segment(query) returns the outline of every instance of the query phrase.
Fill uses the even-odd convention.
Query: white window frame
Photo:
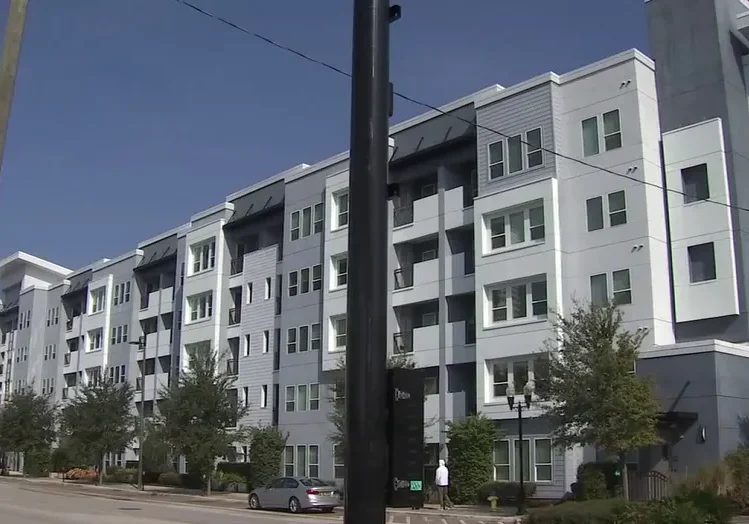
[[[331,290],[347,289],[348,279],[348,257],[347,253],[337,255],[334,255],[331,261],[333,278],[331,278]],[[346,268],[345,272],[341,272],[341,263],[344,263]]]
[[[251,282],[246,285],[246,304],[251,304],[253,300],[253,283]]]
[[[544,166],[543,135],[543,128],[538,127],[527,131],[524,133],[525,142],[524,146],[525,152],[524,158],[525,164],[527,170],[534,169]],[[538,143],[538,147],[531,149],[531,143],[530,134],[538,131],[539,138]],[[537,163],[531,166],[531,158],[535,158],[538,157]]]
[[[309,388],[308,384],[300,384],[296,386],[297,390],[296,395],[296,405],[297,411],[302,412],[308,411],[309,405]]]
[[[488,171],[490,180],[496,180],[502,178],[506,175],[506,163],[505,140],[500,140],[488,144],[487,149]],[[498,145],[499,145],[499,150],[501,154],[501,159],[493,159],[491,153],[492,147]],[[500,174],[496,176],[493,176],[494,172],[493,167],[497,167]]]
[[[310,351],[316,351],[321,349],[322,335],[322,328],[320,323],[315,323],[310,326]]]
[[[268,386],[269,385],[265,384],[260,386],[260,398],[259,407],[262,409],[267,409],[268,405]]]
[[[601,135],[603,143],[603,150],[607,152],[623,148],[623,143],[621,113],[619,109],[617,108],[601,114]],[[611,114],[616,114],[617,130],[612,132],[606,133],[605,120],[606,116]],[[612,138],[618,136],[618,145],[610,148],[607,139]]]
[[[284,476],[289,477],[295,476],[296,456],[296,450],[295,446],[291,445],[287,445],[284,449],[284,456],[283,460],[284,464]],[[292,462],[289,462],[289,450],[291,451],[290,457]]]
[[[345,471],[345,465],[343,462],[344,458],[341,456],[343,455],[338,449],[341,444],[333,444],[333,456],[334,476],[337,480],[339,478],[344,479],[344,473],[339,477],[336,473],[336,469],[340,468]],[[341,462],[338,462],[340,458]]]
[[[602,195],[593,196],[585,200],[585,210],[586,228],[588,232],[600,231],[608,228],[626,226],[629,220],[626,190],[622,189]],[[596,206],[596,212],[601,214],[602,222],[601,227],[591,228],[591,224],[589,212],[589,208],[592,204]],[[623,195],[624,201],[624,208],[612,210],[611,205],[611,198],[621,193]],[[623,221],[615,224],[614,220],[623,217]]]
[[[249,356],[251,353],[251,335],[252,334],[248,333],[244,335],[243,352],[243,356]]]
[[[267,353],[269,352],[270,340],[270,331],[268,330],[264,330],[263,334],[262,345],[262,353]]]
[[[618,107],[611,110],[603,112],[581,120],[580,128],[581,136],[581,147],[583,156],[588,157],[595,156],[607,152],[623,148],[622,119],[622,113]],[[589,154],[585,154],[585,136],[583,124],[594,119],[596,124],[596,151]],[[618,130],[610,133],[606,133],[604,121],[605,116],[613,113],[617,113]],[[614,147],[609,147],[607,139],[618,135],[619,139],[618,146]]]
[[[507,143],[506,151],[507,157],[507,171],[509,175],[514,175],[525,170],[524,154],[523,137],[522,133],[517,135],[511,136],[506,139]],[[511,155],[511,141],[519,147],[520,163],[519,167],[517,169],[513,170]]]
[[[322,264],[318,264],[311,267],[311,291],[319,291],[322,286]]]
[[[216,256],[216,238],[211,238],[190,245],[191,271],[190,275],[195,275],[207,272],[215,268]]]
[[[546,320],[548,316],[548,279],[537,277],[502,283],[493,284],[485,286],[485,327],[490,328],[521,322]],[[519,288],[525,286],[524,294],[525,300],[523,307],[526,314],[514,317],[513,301],[515,288]],[[534,284],[540,284],[541,282],[545,283],[545,292],[543,297],[534,294]],[[545,311],[541,313],[534,313],[534,309],[541,309],[541,303],[545,303]],[[504,310],[504,319],[495,320],[495,311],[499,317]],[[500,298],[499,303],[494,303],[495,292],[499,293],[498,298]],[[504,302],[500,299],[504,293]],[[538,285],[535,290],[541,289]]]
[[[337,316],[331,317],[330,321],[331,337],[331,352],[336,352],[345,351],[347,342],[347,319],[346,315],[341,315]],[[340,326],[346,326],[346,331],[342,335],[339,331]],[[343,345],[338,344],[343,341]]]
[[[106,286],[101,286],[97,288],[90,291],[90,296],[91,302],[90,313],[91,315],[96,314],[101,312],[105,310],[106,296]]]
[[[496,441],[492,451],[493,457],[492,456],[493,468],[493,480],[501,482],[510,482],[513,476],[512,459],[512,445],[510,439],[501,439]],[[507,445],[507,462],[498,462],[496,450],[496,443]],[[497,474],[498,468],[507,468],[507,478],[500,478]]]
[[[296,411],[296,385],[287,385],[285,388],[285,412],[290,413]]]
[[[320,407],[320,387],[319,383],[310,383],[307,392],[309,406],[308,407],[309,411],[319,411]],[[315,393],[313,396],[313,389]]]
[[[298,327],[292,327],[287,329],[286,346],[286,350],[287,354],[296,354],[298,351],[298,344],[299,346],[298,337]]]
[[[311,292],[311,284],[312,276],[311,274],[312,270],[310,267],[306,267],[299,270],[299,294],[303,295],[307,294]]]
[[[533,438],[533,445],[532,449],[533,457],[533,475],[535,483],[550,484],[553,482],[554,465],[553,467],[554,457],[554,446],[551,438],[540,438]],[[550,455],[550,462],[546,463],[539,463],[538,461],[537,446],[539,442],[545,442],[549,441]],[[539,467],[549,468],[549,479],[539,479]]]
[[[290,213],[290,241],[295,241],[301,239],[301,211],[297,210]]]
[[[103,328],[99,328],[87,332],[88,343],[86,347],[86,352],[93,352],[102,350],[104,347],[104,343]]]
[[[319,445],[308,445],[307,454],[307,476],[310,478],[318,478],[320,469],[319,470],[320,456],[320,449]],[[313,462],[311,459],[312,455],[311,451],[314,449],[316,452],[316,460]]]
[[[288,275],[288,296],[293,297],[299,295],[299,272],[295,270],[296,271],[290,271]]]
[[[187,297],[188,324],[191,323],[195,323],[211,319],[213,311],[213,292],[209,291]]]
[[[591,303],[595,305],[600,305],[593,301],[593,285],[592,287],[593,278],[605,276],[606,288],[606,297],[607,301],[617,303],[617,305],[628,305],[633,303],[632,280],[631,270],[628,268],[622,268],[611,272],[594,274],[589,276],[590,296]],[[618,273],[620,272],[627,272],[628,275],[629,287],[623,287],[619,289],[615,289],[614,284],[614,273]],[[623,296],[628,293],[629,295],[629,302],[617,302],[621,299],[616,295]]]
[[[268,300],[272,298],[272,277],[266,277],[265,280],[264,296],[264,300]]]
[[[333,232],[341,229],[347,228],[349,223],[349,216],[350,202],[348,189],[336,192],[332,196],[332,200],[333,204],[332,209],[332,219],[331,223]],[[345,201],[345,209],[341,209],[344,207],[341,203]]]
[[[484,251],[486,255],[506,252],[512,250],[545,243],[546,223],[545,207],[543,201],[537,201],[513,208],[486,214],[483,219],[484,235]],[[513,243],[513,222],[512,218],[522,213],[523,220],[522,240]],[[492,229],[492,222],[496,220],[501,220],[503,227],[495,233]],[[495,237],[502,240],[503,245],[493,246]],[[538,236],[540,230],[540,237],[534,239],[533,236]],[[541,222],[538,222],[539,214],[539,209]]]
[[[313,213],[312,222],[313,220],[312,234],[319,234],[323,232],[324,226],[324,206],[323,202],[318,202],[313,207]]]

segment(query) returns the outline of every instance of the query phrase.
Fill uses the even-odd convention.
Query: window
[[[315,445],[310,445],[308,451],[308,472],[307,476],[311,478],[315,478],[319,477],[319,446]]]
[[[260,391],[260,408],[267,408],[268,402],[268,385],[262,385]]]
[[[285,408],[286,412],[295,412],[296,398],[295,396],[296,390],[295,386],[286,386],[286,395]]]
[[[714,242],[697,245],[688,247],[690,283],[694,283],[708,281],[716,279],[716,267],[714,247]]]
[[[510,451],[509,453],[510,443],[506,440],[494,441],[493,462],[494,460],[494,477],[496,481],[503,481],[510,482]]]
[[[507,388],[509,384],[508,377],[508,365],[504,362],[496,362],[492,364],[493,384],[493,397],[499,397],[506,396]]]
[[[307,447],[303,445],[299,445],[295,448],[297,449],[297,454],[296,458],[297,462],[297,476],[303,477],[307,477]]]
[[[110,367],[108,371],[110,381],[115,384],[126,383],[126,369],[125,365],[118,366]]]
[[[301,286],[300,293],[303,294],[309,293],[310,289],[310,268],[305,268],[300,270],[300,274]]]
[[[319,384],[309,384],[309,411],[315,411],[319,410],[320,403],[319,390]]]
[[[312,271],[312,287],[313,291],[320,290],[322,283],[322,269],[320,264],[313,266]]]
[[[590,277],[591,293],[591,303],[595,306],[603,306],[609,301],[607,286],[607,274],[598,274]]]
[[[284,475],[288,477],[294,476],[294,455],[295,455],[293,446],[286,446],[284,453]]]
[[[604,225],[603,212],[603,199],[599,196],[586,200],[587,225],[588,231],[593,231],[603,229]]]
[[[523,466],[522,470],[524,479],[530,479],[530,457],[530,440],[524,439],[521,447],[521,442],[518,440],[514,440],[514,474],[516,479],[520,479],[520,455],[522,451],[522,458]]]
[[[212,292],[192,296],[188,298],[188,307],[190,314],[190,321],[193,322],[203,320],[212,317],[212,306],[213,308]]]
[[[489,178],[493,180],[504,176],[504,141],[499,141],[488,145]]]
[[[348,260],[346,255],[342,255],[335,258],[333,262],[335,279],[335,289],[343,288],[347,286],[347,280]]]
[[[101,367],[95,367],[93,368],[88,368],[85,370],[86,380],[87,385],[98,385],[101,381]]]
[[[437,257],[437,250],[435,249],[428,249],[421,252],[421,261],[423,262],[436,259]]]
[[[630,274],[629,269],[614,271],[612,274],[614,303],[618,305],[632,304],[632,298],[630,278]]]
[[[308,407],[308,385],[297,385],[297,411],[307,411]]]
[[[116,306],[130,301],[130,281],[128,281],[115,285],[114,288],[113,305]]]
[[[487,252],[502,250],[508,246],[517,247],[529,243],[539,243],[545,240],[545,226],[544,205],[534,206],[534,207],[505,214],[490,215],[485,222],[487,226],[486,234],[488,238],[485,248]]]
[[[605,150],[609,151],[623,147],[622,146],[622,140],[619,110],[614,110],[603,114],[603,130]]]
[[[89,344],[88,351],[95,351],[103,349],[103,329],[99,329],[93,330],[88,332]]]
[[[537,128],[526,133],[526,147],[527,165],[528,169],[542,165],[543,163],[542,140],[541,129]]]
[[[262,353],[268,353],[269,351],[269,336],[270,338],[269,330],[265,330],[263,333],[262,349]]]
[[[101,287],[91,291],[91,314],[94,314],[104,310],[105,305],[106,291],[106,287]]]
[[[119,344],[122,343],[126,343],[128,340],[128,326],[126,325],[114,327],[112,329],[111,345]]]
[[[334,476],[337,479],[343,479],[345,471],[344,470],[344,459],[342,446],[336,443],[333,447]]]
[[[252,283],[248,283],[246,287],[246,302],[247,304],[251,304],[253,299],[253,285]]]
[[[59,324],[59,311],[60,309],[58,305],[54,310],[54,324],[57,325]]]
[[[684,203],[687,204],[704,200],[708,200],[710,196],[707,166],[705,163],[687,168],[681,170],[684,198]]]
[[[271,277],[266,277],[265,282],[265,287],[264,296],[265,300],[267,300],[271,298],[272,288],[272,281]]]
[[[51,324],[52,316],[52,311],[54,310],[48,310],[47,315],[46,325],[48,328]]]
[[[319,203],[314,205],[314,219],[313,230],[315,234],[321,233],[323,229],[324,215],[323,203]]]
[[[517,135],[509,138],[507,141],[508,159],[508,170],[510,174],[523,170],[523,162],[522,139],[521,135]]]
[[[622,225],[627,223],[627,218],[625,194],[625,191],[618,191],[613,193],[608,194],[609,223],[611,227]]]
[[[251,334],[245,334],[244,336],[244,340],[243,355],[245,356],[249,356],[251,352]]]
[[[287,353],[291,354],[296,353],[297,349],[297,328],[289,328],[287,332]]]
[[[334,336],[334,350],[337,351],[345,350],[347,342],[347,324],[346,317],[344,316],[332,319],[332,325]]]
[[[314,351],[316,350],[320,350],[321,346],[321,327],[320,323],[316,323],[311,325],[310,330],[310,349]]]
[[[245,386],[244,388],[243,386],[242,397],[242,405],[246,407],[250,405],[249,396],[249,387]]]
[[[346,227],[349,222],[349,193],[346,191],[335,194],[333,198],[334,202],[335,216],[334,220],[335,228],[339,228]]]
[[[591,156],[599,154],[600,150],[598,131],[598,120],[596,116],[582,121],[583,152],[584,156]]]
[[[301,326],[298,328],[299,348],[299,352],[305,352],[309,350],[309,326]]]
[[[525,386],[528,382],[529,376],[529,369],[528,362],[522,361],[512,362],[512,382],[516,394],[521,395]]]
[[[532,317],[543,317],[547,315],[547,301],[546,280],[533,282],[490,288],[487,293],[490,307],[488,324],[495,324],[517,319],[528,318],[529,309]]]
[[[552,482],[552,448],[550,439],[536,439],[534,442],[534,455],[535,477],[536,482]]]
[[[295,211],[291,213],[290,228],[290,240],[293,241],[300,239],[300,211]]]
[[[289,279],[288,292],[290,297],[298,294],[298,271],[293,271],[289,273]]]
[[[131,297],[131,282],[127,280],[124,284],[124,300],[125,302],[129,302]]]
[[[209,241],[196,244],[191,247],[192,265],[192,274],[196,274],[211,269],[215,267],[215,261],[216,243],[214,239]]]

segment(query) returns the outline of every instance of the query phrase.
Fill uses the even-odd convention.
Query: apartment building
[[[523,443],[518,440],[516,416],[506,405],[507,386],[520,390],[529,379],[542,387],[546,366],[542,351],[550,333],[549,313],[569,311],[574,301],[615,300],[624,311],[626,329],[648,331],[635,372],[654,377],[663,406],[662,428],[665,444],[631,456],[639,470],[684,473],[737,447],[744,417],[749,416],[749,324],[744,213],[730,206],[748,207],[740,171],[747,163],[740,134],[749,128],[749,112],[744,79],[748,9],[735,0],[699,0],[700,10],[688,10],[676,0],[649,0],[648,10],[658,73],[652,60],[634,49],[564,74],[547,73],[510,87],[492,86],[431,112],[391,127],[394,149],[390,178],[401,186],[400,196],[391,202],[391,234],[388,322],[393,352],[407,353],[425,373],[428,463],[446,454],[446,424],[479,411],[494,419],[504,435],[494,448],[495,478],[516,481],[522,452],[525,478],[537,483],[539,497],[561,497],[575,479],[577,466],[596,450],[556,448],[549,437],[551,427],[537,403],[527,413]],[[202,345],[219,352],[222,370],[236,377],[236,399],[250,407],[245,423],[274,425],[289,434],[283,472],[340,479],[343,465],[329,438],[333,429],[328,417],[341,392],[335,389],[346,348],[347,227],[349,222],[348,152],[312,165],[301,164],[227,197],[223,203],[193,215],[185,225],[145,241],[126,254],[73,271],[21,252],[0,261],[0,400],[28,385],[63,402],[75,395],[78,386],[102,376],[134,382],[146,415],[158,409],[158,391],[186,366],[186,351]],[[699,53],[677,55],[668,50],[699,35]],[[110,458],[114,464],[138,456],[135,448]],[[247,445],[238,442],[239,460],[247,459]],[[145,348],[133,344],[145,334]]]

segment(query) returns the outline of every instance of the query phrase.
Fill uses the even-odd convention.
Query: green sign
[[[413,491],[421,491],[422,489],[422,481],[420,480],[414,480],[410,481],[410,490]]]

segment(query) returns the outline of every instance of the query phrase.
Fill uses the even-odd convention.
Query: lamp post
[[[512,383],[507,389],[507,399],[510,410],[516,409],[518,413],[518,436],[520,444],[520,449],[518,454],[519,466],[519,489],[517,503],[517,509],[518,515],[523,515],[526,511],[526,506],[524,482],[523,437],[523,420],[522,416],[523,408],[523,400],[515,404],[515,390]],[[526,409],[530,409],[534,389],[534,385],[533,381],[527,381],[523,389],[524,402]]]
[[[146,343],[146,336],[140,336],[137,341],[131,341],[130,344],[138,346],[138,350],[143,352],[143,363],[140,367],[141,388],[140,395],[139,426],[139,438],[138,469],[138,491],[144,491],[143,478],[143,454],[144,424],[144,417],[145,397],[144,390],[146,357],[145,353]]]

